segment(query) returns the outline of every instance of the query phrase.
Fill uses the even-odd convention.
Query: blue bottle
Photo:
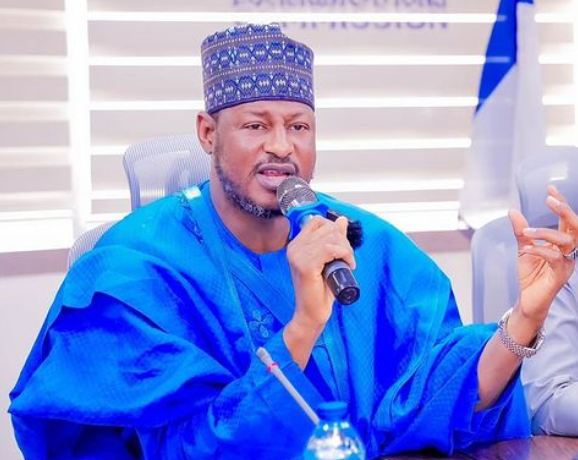
[[[309,440],[303,456],[304,460],[364,460],[366,459],[364,446],[357,432],[347,419],[347,403],[340,401],[322,403],[319,407],[317,411],[320,421]]]

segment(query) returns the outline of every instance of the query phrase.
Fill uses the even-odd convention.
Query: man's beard
[[[241,210],[252,216],[263,219],[269,219],[281,216],[282,214],[279,208],[266,208],[256,203],[247,196],[241,191],[241,186],[233,181],[227,174],[222,167],[220,157],[222,152],[218,152],[216,148],[213,153],[215,170],[223,188],[226,197],[236,206]]]

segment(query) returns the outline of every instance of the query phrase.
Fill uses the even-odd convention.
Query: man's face
[[[309,182],[312,177],[316,158],[315,141],[315,117],[311,108],[302,103],[285,101],[257,101],[222,110],[216,115],[217,122],[213,153],[214,169],[225,197],[237,207],[254,216],[262,218],[269,218],[280,215],[276,194],[277,187],[287,176],[296,175]]]

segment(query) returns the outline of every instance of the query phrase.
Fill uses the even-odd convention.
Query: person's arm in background
[[[522,367],[522,378],[532,419],[532,429],[535,434],[578,436],[578,275],[576,271],[553,302],[545,327],[547,338],[540,353],[525,362]]]

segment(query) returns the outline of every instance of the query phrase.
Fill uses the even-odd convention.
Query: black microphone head
[[[317,197],[306,181],[296,176],[289,176],[280,183],[277,189],[277,198],[281,212],[285,215],[292,209],[295,207],[311,204],[317,202]]]

